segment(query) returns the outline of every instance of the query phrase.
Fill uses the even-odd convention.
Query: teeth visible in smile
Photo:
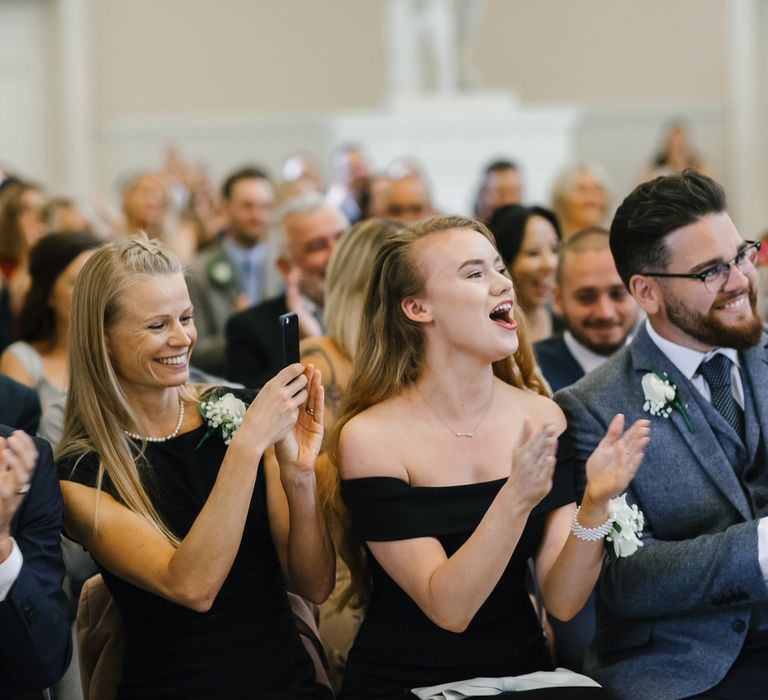
[[[492,320],[501,319],[509,321],[511,316],[512,304],[508,302],[505,302],[495,307],[489,315]]]
[[[742,296],[722,306],[722,308],[728,310],[736,308],[743,305],[747,299]]]
[[[174,357],[162,358],[156,360],[162,364],[171,365],[181,365],[185,364],[187,355],[185,354]]]

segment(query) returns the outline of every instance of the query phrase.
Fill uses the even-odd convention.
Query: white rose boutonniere
[[[243,401],[230,392],[220,397],[201,402],[199,408],[201,415],[206,423],[208,429],[197,445],[195,449],[199,448],[211,435],[219,432],[225,444],[229,445],[235,432],[241,425],[247,406]]]
[[[612,522],[612,529],[606,538],[606,546],[610,555],[614,558],[628,557],[635,553],[639,547],[643,546],[641,539],[644,522],[644,516],[636,504],[631,506],[626,502],[626,493],[610,500],[608,506],[609,518]]]
[[[221,256],[214,259],[208,264],[207,271],[210,282],[216,287],[220,289],[227,289],[231,287],[235,284],[235,272],[229,259],[224,256]]]
[[[694,432],[684,407],[677,397],[677,386],[667,378],[666,373],[653,370],[642,377],[641,383],[645,400],[643,409],[653,415],[668,418],[673,409],[680,412],[690,432]]]

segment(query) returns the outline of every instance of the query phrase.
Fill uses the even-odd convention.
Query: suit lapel
[[[575,383],[585,375],[585,371],[578,361],[573,355],[562,337],[557,340],[560,346],[563,363],[563,373],[566,377],[568,383],[565,386]]]
[[[765,335],[756,347],[743,351],[741,355],[743,369],[742,380],[746,400],[747,394],[751,394],[752,403],[756,415],[747,414],[747,444],[750,456],[754,458],[761,433],[764,439],[763,444],[768,436],[768,340]]]
[[[714,432],[692,393],[698,391],[656,345],[651,339],[643,325],[637,334],[630,347],[637,383],[641,381],[643,375],[654,370],[667,373],[668,377],[677,387],[677,397],[685,409],[694,432],[689,430],[683,417],[678,410],[673,410],[668,419],[650,417],[652,421],[669,420],[696,457],[701,467],[745,519],[752,519],[751,510],[733,467],[729,462],[722,449]],[[651,440],[653,440],[653,424],[651,430]],[[765,411],[768,412],[768,406],[764,406]]]

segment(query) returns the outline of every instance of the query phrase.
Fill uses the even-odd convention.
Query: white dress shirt
[[[711,392],[708,384],[698,370],[701,363],[710,359],[719,353],[731,360],[731,386],[733,396],[743,411],[745,404],[743,387],[739,370],[740,364],[737,351],[732,348],[719,348],[705,353],[679,345],[662,337],[654,330],[649,321],[646,320],[646,329],[653,342],[681,373],[692,382],[695,387],[706,400],[711,403]]]
[[[11,537],[12,547],[10,555],[0,565],[0,602],[4,601],[17,578],[21,570],[23,562],[23,557],[19,548],[15,541]]]
[[[570,331],[565,330],[563,334],[563,340],[566,346],[583,370],[586,375],[604,363],[610,356],[599,355],[581,343],[574,337]]]

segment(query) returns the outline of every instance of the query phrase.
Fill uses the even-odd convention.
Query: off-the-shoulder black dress
[[[503,677],[553,669],[542,631],[526,587],[527,562],[541,543],[547,515],[553,510],[575,500],[574,479],[569,467],[558,467],[550,493],[531,512],[519,542],[499,582],[463,633],[451,633],[434,624],[368,553],[373,580],[372,600],[348,659],[341,695],[343,700],[408,698],[411,689],[479,677]],[[398,478],[370,477],[341,481],[341,491],[355,527],[365,541],[390,541],[424,537],[437,537],[449,557],[460,548],[475,530],[506,480],[442,487],[413,487]],[[536,697],[581,698],[605,697],[600,689],[576,688],[525,692]]]

